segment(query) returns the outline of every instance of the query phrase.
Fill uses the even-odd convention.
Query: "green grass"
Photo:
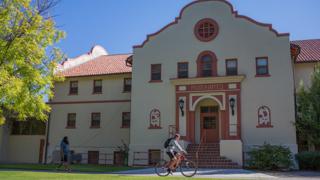
[[[71,165],[71,167],[72,171],[81,172],[110,172],[128,170],[132,169],[136,169],[138,168],[128,167],[119,167],[113,166],[93,165],[89,165],[85,164],[83,165]],[[26,170],[43,170],[56,171],[57,165],[49,164],[50,165],[34,164],[0,164],[0,169],[7,169]],[[63,167],[62,167],[57,170],[63,170]]]
[[[1,171],[0,169],[0,179],[3,180],[89,180],[105,180],[103,179],[110,180],[160,180],[160,179],[164,180],[189,179],[189,178],[180,177],[174,176],[164,177],[166,178],[160,177],[153,177],[147,176],[149,177],[135,176],[116,175],[98,174],[86,174],[62,173],[44,172],[12,171]],[[209,180],[209,178],[201,178],[201,180]],[[215,179],[210,178],[210,180],[214,180]]]

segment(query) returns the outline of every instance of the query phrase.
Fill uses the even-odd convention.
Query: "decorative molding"
[[[81,104],[96,103],[120,103],[131,102],[131,100],[94,100],[92,101],[62,101],[48,102],[46,103],[50,105],[55,104]]]
[[[245,75],[239,75],[235,76],[226,76],[208,77],[200,77],[190,78],[186,78],[180,79],[182,78],[176,78],[170,79],[170,82],[175,85],[184,85],[189,84],[187,85],[198,84],[206,84],[223,83],[234,83],[243,81],[245,79]]]
[[[255,127],[260,128],[271,128],[273,127],[271,123],[271,112],[269,107],[264,105],[258,108],[258,125]]]
[[[152,109],[150,112],[149,119],[150,117],[149,122],[149,129],[161,129],[161,114],[160,110],[156,109]]]
[[[197,105],[201,100],[206,99],[211,99],[217,102],[219,106],[220,110],[225,110],[225,93],[221,92],[217,92],[219,93],[191,93],[189,99],[192,99],[189,102],[189,107],[190,111],[195,111],[195,109]],[[193,97],[197,97],[195,96],[200,96],[194,102],[192,101]],[[219,99],[215,96],[220,96],[223,98]]]
[[[287,33],[278,33],[274,28],[273,30],[272,24],[262,23],[255,20],[247,16],[243,15],[239,15],[238,12],[234,10],[233,5],[229,2],[225,0],[198,0],[190,3],[183,7],[181,11],[180,12],[178,17],[176,17],[174,21],[168,24],[156,32],[151,34],[148,34],[145,40],[139,45],[134,45],[133,48],[143,48],[144,46],[150,39],[151,38],[157,35],[169,27],[173,25],[178,23],[178,22],[182,17],[183,12],[190,6],[194,4],[199,3],[211,1],[221,2],[227,4],[230,8],[231,14],[233,14],[235,18],[244,19],[253,23],[259,26],[265,27],[269,29],[269,31],[272,31],[278,37],[284,36],[288,36],[291,34]]]

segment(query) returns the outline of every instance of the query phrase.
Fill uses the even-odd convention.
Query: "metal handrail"
[[[204,131],[204,133],[201,138],[200,141],[200,143],[196,152],[196,155],[197,165],[199,160],[198,154],[200,150],[201,146],[203,142],[206,137],[206,131]]]

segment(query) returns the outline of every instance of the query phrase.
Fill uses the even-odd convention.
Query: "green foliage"
[[[309,144],[320,144],[320,64],[316,64],[315,71],[312,76],[311,82],[311,86],[309,89],[305,89],[304,86],[301,86],[297,95],[297,106],[298,116],[295,124],[299,138],[299,139],[303,140],[308,141]]]
[[[300,169],[309,170],[320,170],[320,152],[301,152],[296,155],[296,158],[298,161]]]
[[[62,54],[58,49],[51,47],[64,37],[64,32],[56,29],[54,21],[50,16],[48,10],[54,5],[53,0],[40,0],[36,1],[26,0],[1,0],[0,3],[0,77],[0,125],[11,118],[15,118],[20,120],[24,120],[28,117],[34,117],[40,120],[46,120],[50,107],[44,101],[44,97],[52,97],[53,82],[56,80],[61,80],[61,78],[54,76],[54,70],[58,61],[62,59]]]
[[[250,168],[265,170],[272,170],[289,169],[292,164],[292,158],[291,151],[286,147],[274,145],[266,144],[263,145],[258,147],[250,151],[248,154],[250,158],[248,162]]]

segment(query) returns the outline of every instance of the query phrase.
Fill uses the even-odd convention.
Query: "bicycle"
[[[184,154],[177,154],[177,157],[180,162],[173,171],[174,171],[178,168],[183,176],[187,177],[191,177],[195,175],[197,172],[197,164],[187,159]],[[168,168],[169,162],[164,160],[160,160],[155,166],[155,171],[158,176],[168,176],[170,172],[169,173]]]

